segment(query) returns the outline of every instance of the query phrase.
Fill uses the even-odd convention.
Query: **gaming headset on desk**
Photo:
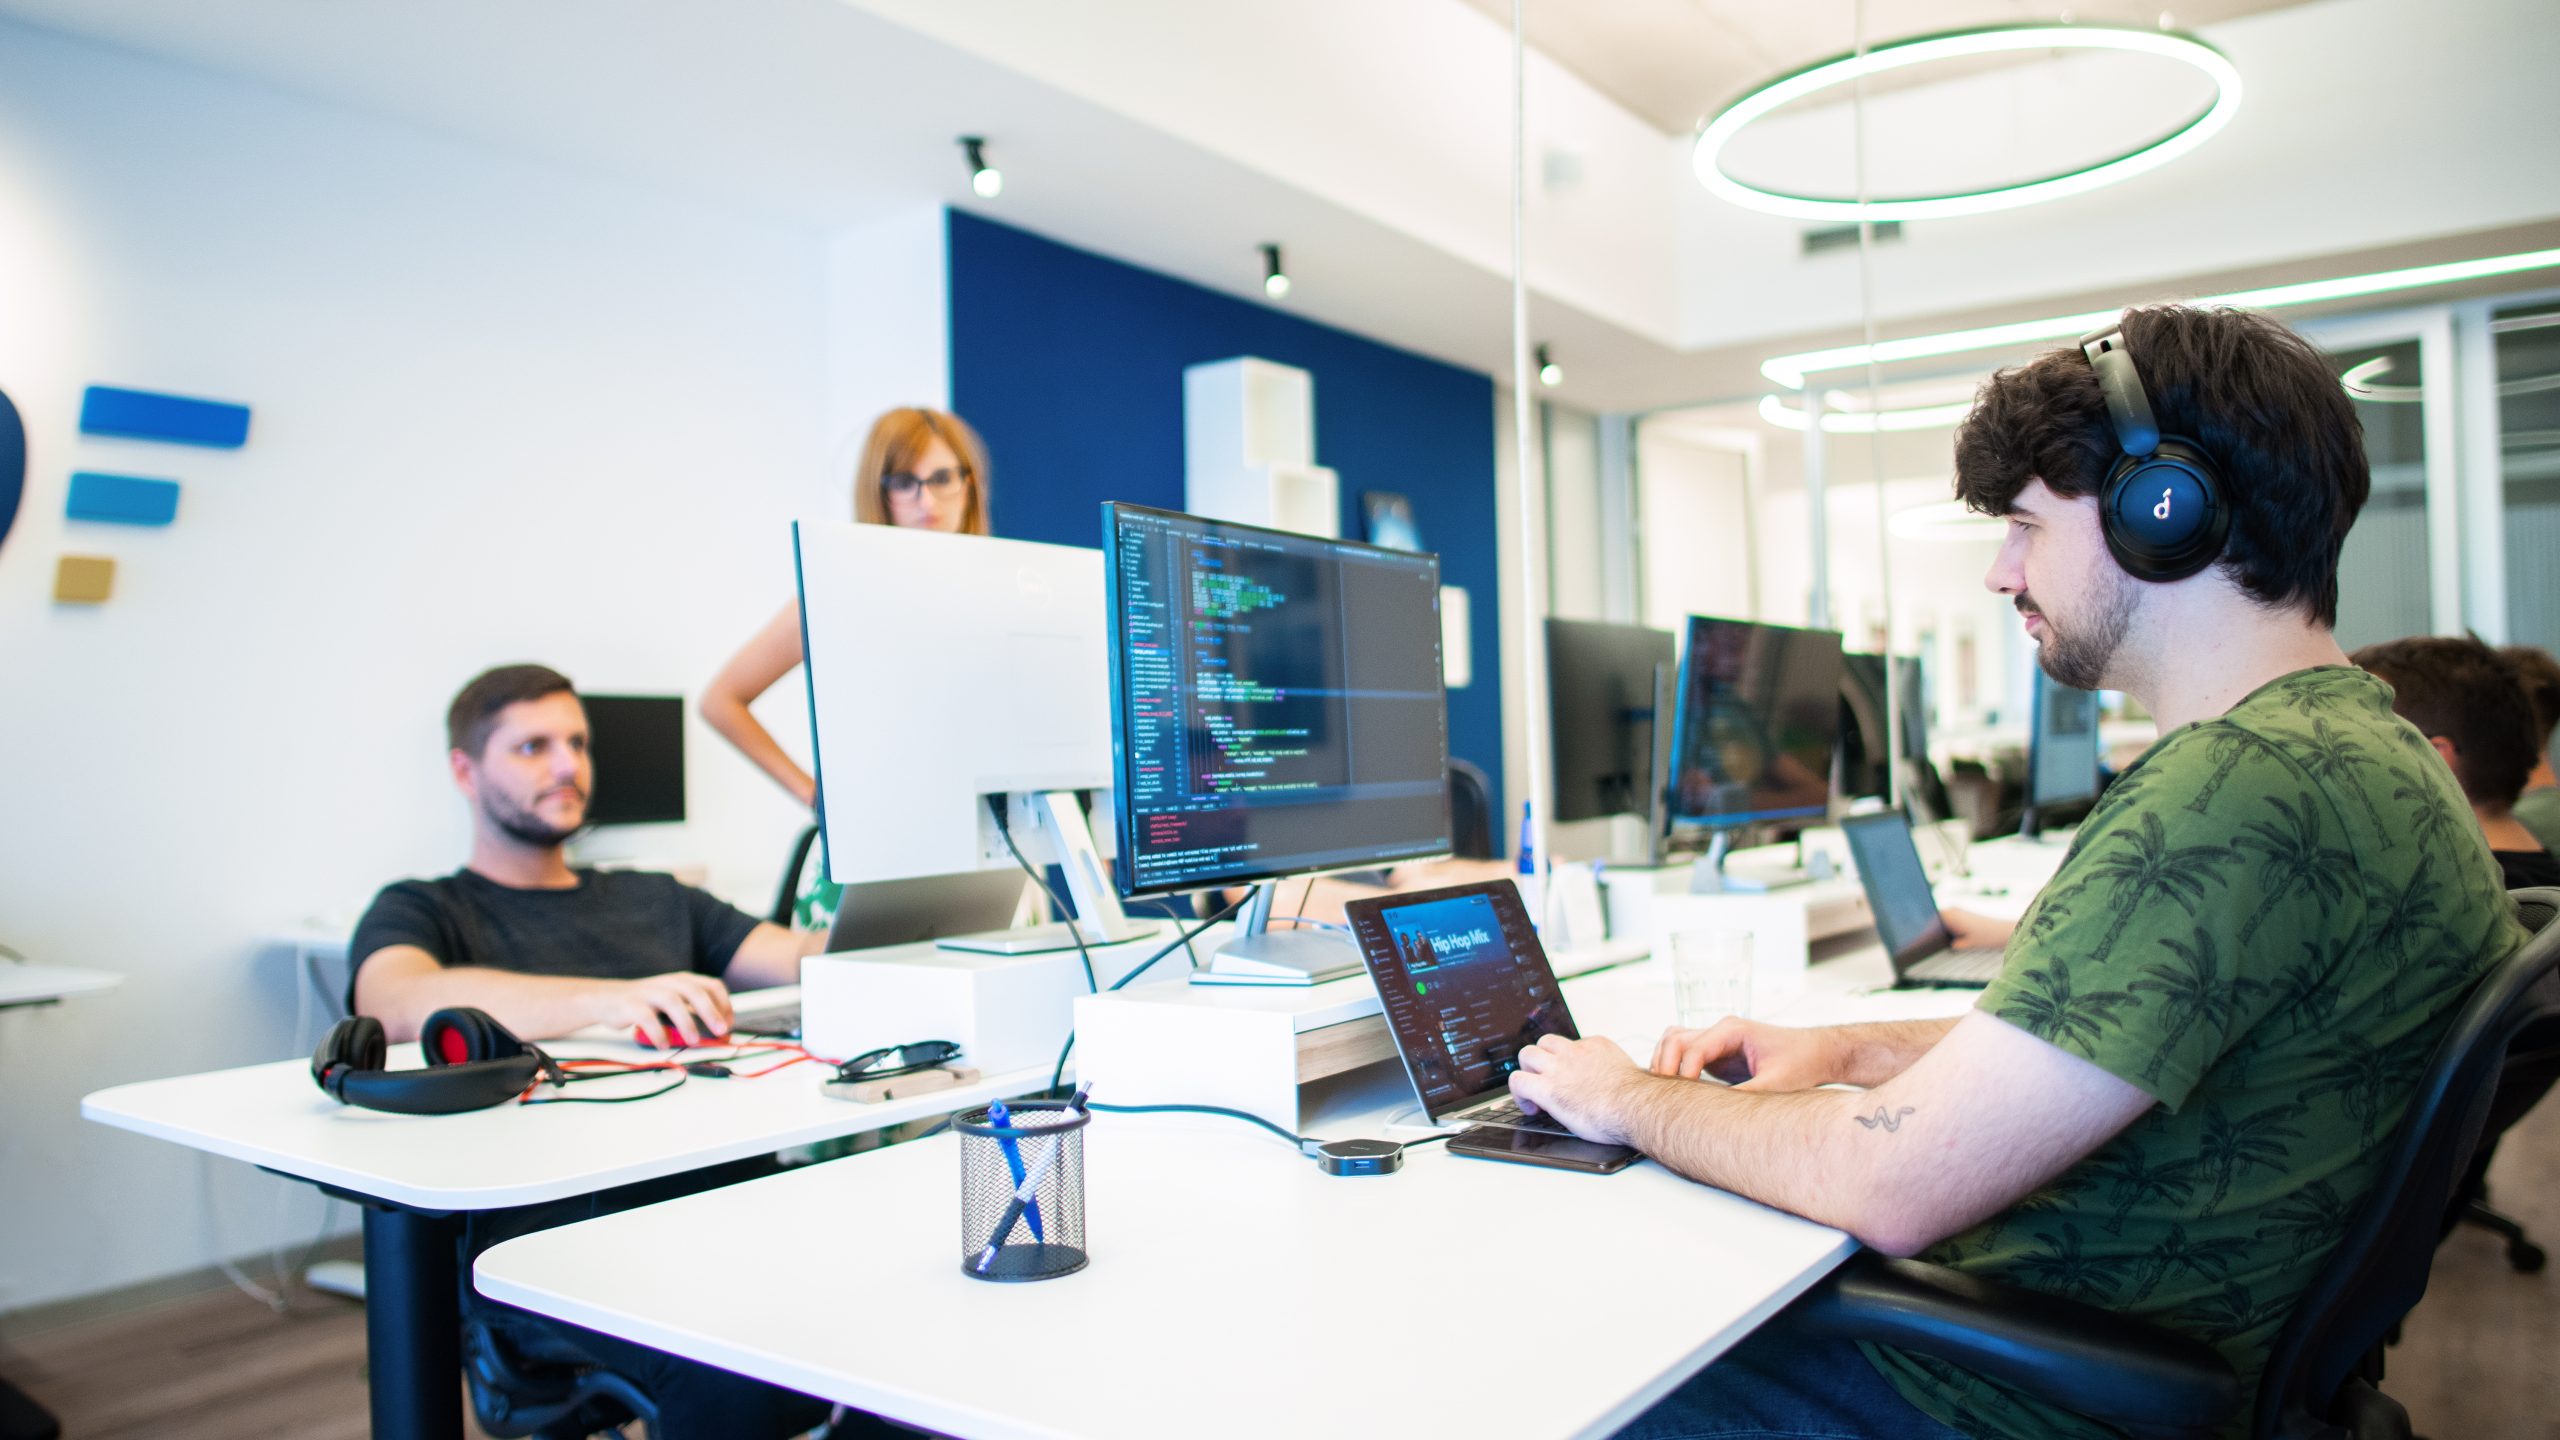
[[[345,1104],[398,1114],[447,1115],[494,1107],[520,1097],[542,1077],[561,1083],[561,1067],[539,1048],[527,1044],[482,1010],[458,1007],[435,1011],[421,1029],[420,1043],[427,1062],[424,1068],[397,1072],[385,1069],[387,1038],[379,1020],[362,1015],[339,1021],[313,1055],[312,1076],[323,1091]]]
[[[2121,318],[2083,337],[2081,347],[2097,375],[2120,453],[2101,488],[2101,523],[2106,545],[2121,568],[2134,578],[2159,583],[2182,580],[2205,569],[2220,557],[2229,536],[2231,513],[2228,492],[2210,455],[2192,439],[2163,435],[2126,344]]]

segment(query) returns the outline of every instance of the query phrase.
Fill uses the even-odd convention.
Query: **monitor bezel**
[[[1444,779],[1442,792],[1443,836],[1439,846],[1364,857],[1355,862],[1333,862],[1203,877],[1172,885],[1138,886],[1134,870],[1137,824],[1130,786],[1128,734],[1128,698],[1124,674],[1125,632],[1119,520],[1123,514],[1205,523],[1243,532],[1364,552],[1398,563],[1428,560],[1433,573],[1435,615],[1445,583],[1439,552],[1405,550],[1358,541],[1273,528],[1123,501],[1104,501],[1101,505],[1106,592],[1106,651],[1110,697],[1111,770],[1114,787],[1113,825],[1116,842],[1112,868],[1114,885],[1123,899],[1151,899],[1235,886],[1255,886],[1288,879],[1369,870],[1414,861],[1448,858],[1453,852],[1454,836]],[[1450,756],[1446,676],[1447,654],[1442,648],[1442,745],[1444,777]]]

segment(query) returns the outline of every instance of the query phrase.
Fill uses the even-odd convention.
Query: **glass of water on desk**
[[[1752,930],[1729,927],[1683,929],[1670,935],[1671,968],[1678,1025],[1683,1028],[1705,1028],[1728,1016],[1750,1016],[1756,937]]]

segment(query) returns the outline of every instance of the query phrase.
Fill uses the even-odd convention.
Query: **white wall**
[[[821,239],[8,24],[0,24],[0,375],[29,424],[29,497],[0,557],[0,940],[40,960],[120,970],[125,988],[48,1011],[0,1014],[1,1311],[310,1239],[320,1210],[308,1189],[76,1119],[78,1096],[114,1083],[271,1059],[308,1046],[287,961],[257,937],[315,912],[351,912],[387,879],[452,870],[464,855],[465,819],[443,773],[440,714],[454,688],[485,664],[539,657],[593,689],[695,693],[722,658],[792,594],[786,523],[796,513],[843,514],[842,486],[823,473],[824,255]],[[706,865],[714,890],[761,907],[800,816],[697,723],[689,736],[692,822],[614,843]],[[74,433],[81,386],[93,381],[237,399],[256,407],[249,446],[235,453],[88,440]],[[74,467],[170,476],[185,484],[177,524],[163,531],[65,523],[60,506]],[[54,557],[68,549],[117,557],[116,597],[96,610],[49,602]],[[787,684],[769,708],[782,734],[801,711]]]

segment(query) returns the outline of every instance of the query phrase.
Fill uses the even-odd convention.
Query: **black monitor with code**
[[[1439,557],[1117,503],[1104,506],[1119,890],[1127,897],[1153,896],[1444,855],[1451,849],[1446,698],[1442,678]],[[1281,951],[1329,937],[1279,931],[1242,937]],[[1359,967],[1357,952],[1339,942],[1324,967],[1340,974]],[[1226,976],[1245,984],[1251,949]],[[1308,983],[1266,975],[1262,983]]]

